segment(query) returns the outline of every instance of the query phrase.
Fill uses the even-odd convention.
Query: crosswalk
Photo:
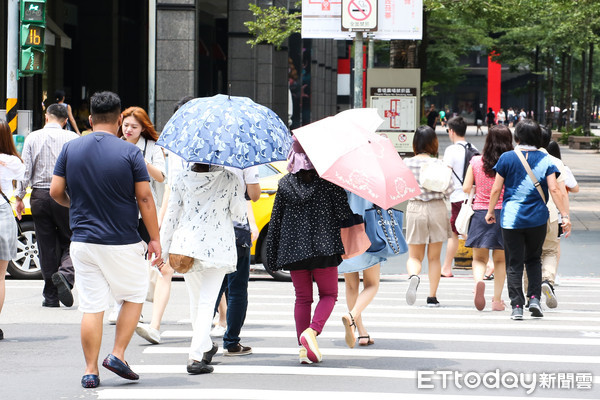
[[[557,289],[559,308],[545,311],[545,318],[531,319],[526,312],[525,321],[511,321],[509,309],[502,312],[476,311],[473,305],[473,281],[467,276],[442,280],[438,294],[441,308],[427,308],[425,304],[428,288],[427,278],[423,275],[415,307],[406,305],[404,295],[407,286],[406,277],[394,275],[382,278],[379,293],[363,315],[363,320],[376,345],[349,349],[345,344],[341,317],[345,312],[344,283],[340,281],[340,293],[337,305],[323,332],[318,338],[323,356],[321,364],[299,365],[293,316],[293,289],[291,284],[259,279],[250,283],[249,307],[242,335],[242,343],[253,347],[253,354],[245,357],[224,357],[218,352],[213,361],[214,373],[207,375],[189,376],[185,366],[191,334],[189,320],[182,318],[163,326],[162,343],[152,347],[135,338],[129,348],[139,353],[129,357],[131,368],[142,376],[137,385],[102,385],[96,392],[98,399],[359,399],[526,399],[600,399],[600,279],[564,279]],[[493,283],[489,281],[486,296],[490,302]]]

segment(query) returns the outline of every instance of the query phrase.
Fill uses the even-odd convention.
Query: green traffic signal
[[[21,8],[20,19],[21,23],[20,32],[20,46],[19,69],[21,76],[31,76],[31,74],[39,74],[44,72],[45,46],[45,29],[46,7],[46,0],[21,0]]]
[[[46,0],[21,0],[21,23],[38,23],[45,24],[46,6]]]

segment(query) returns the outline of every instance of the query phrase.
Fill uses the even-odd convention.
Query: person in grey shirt
[[[36,238],[40,255],[41,269],[44,282],[42,307],[59,307],[59,301],[69,308],[73,305],[73,297],[71,292],[74,282],[74,271],[69,252],[71,233],[69,222],[69,209],[58,204],[49,196],[49,191],[55,164],[64,144],[79,137],[77,133],[63,129],[67,121],[68,115],[66,108],[58,104],[52,104],[47,109],[45,118],[46,124],[43,129],[32,132],[25,140],[22,155],[26,167],[24,180],[19,181],[16,193],[16,206],[17,216],[20,220],[25,206],[22,200],[26,193],[26,188],[31,184],[32,190],[30,201],[32,215],[35,227]]]

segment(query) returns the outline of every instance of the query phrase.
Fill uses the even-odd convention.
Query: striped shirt
[[[439,192],[431,191],[422,187],[419,182],[419,185],[422,192],[421,194],[411,199],[412,200],[428,201],[447,198],[448,200],[454,189],[454,187],[451,176],[449,185],[445,192]],[[423,165],[429,162],[430,158],[413,157],[402,160],[409,168],[413,174],[418,183],[419,181],[420,175],[422,165]]]
[[[23,180],[20,180],[15,195],[22,199],[25,195],[27,186],[31,185],[33,189],[49,189],[53,174],[56,161],[65,143],[79,137],[75,132],[63,130],[58,123],[47,123],[44,128],[33,132],[26,137],[23,148],[22,157],[25,164],[25,174]]]

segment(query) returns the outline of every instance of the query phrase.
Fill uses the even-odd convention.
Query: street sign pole
[[[363,32],[356,32],[354,43],[354,101],[353,108],[362,108],[363,106],[363,38]]]
[[[354,47],[354,95],[353,108],[363,108],[363,91],[364,57],[363,52],[364,32],[372,32],[377,30],[377,10],[378,4],[377,0],[342,0],[341,5],[342,9],[341,22],[341,27],[342,31],[346,31],[355,32]]]
[[[18,69],[19,47],[19,0],[8,0],[7,43],[7,89],[6,112],[6,119],[9,125],[12,134],[16,134],[17,130],[17,111],[18,89]]]

